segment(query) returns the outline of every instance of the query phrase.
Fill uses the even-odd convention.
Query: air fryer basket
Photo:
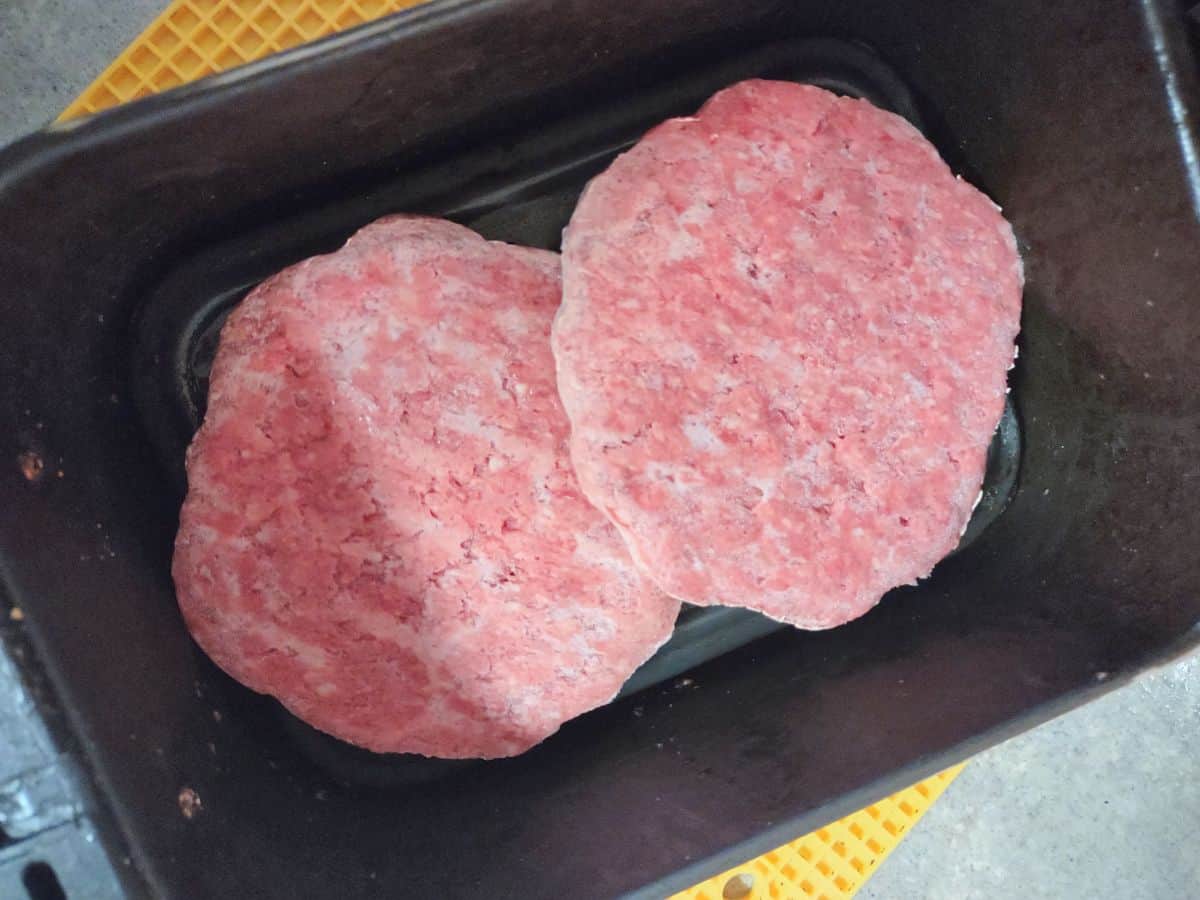
[[[424,211],[455,218],[491,238],[554,250],[586,180],[651,125],[669,116],[692,113],[717,87],[748,77],[788,78],[821,85],[844,94],[865,97],[922,125],[917,103],[896,73],[878,55],[859,45],[827,38],[771,44],[721,64],[703,66],[672,79],[640,100],[614,109],[603,133],[557,158],[533,159],[527,171],[497,172],[481,196],[464,186],[425,202]],[[414,206],[404,193],[411,181],[407,179],[366,207],[359,201],[342,217],[337,200],[305,229],[286,219],[253,240],[271,245],[273,257],[267,267],[248,272],[242,262],[253,254],[240,235],[204,252],[153,288],[137,315],[131,386],[140,415],[180,496],[185,488],[183,451],[203,417],[209,373],[221,328],[230,309],[260,280],[280,265],[306,257],[314,240],[331,249],[366,218]],[[628,682],[623,696],[649,687],[785,626],[744,608],[688,608],[684,609],[672,640]],[[364,754],[316,733],[302,740],[334,774],[344,780],[378,783],[387,771],[386,784],[406,783],[461,769],[460,765]],[[1019,459],[1019,427],[1011,402],[991,444],[982,498],[963,538],[962,548],[972,544],[1005,508],[1015,482]],[[289,721],[288,726],[299,734],[305,726]],[[551,145],[543,133],[533,140]]]
[[[614,9],[593,0],[444,1],[247,69],[36,137],[0,153],[0,439],[9,468],[0,481],[0,571],[7,596],[22,606],[38,660],[66,717],[104,839],[134,895],[225,896],[609,897],[626,891],[660,897],[1076,704],[1200,640],[1200,569],[1197,565],[1200,318],[1194,63],[1173,7],[1153,0],[1121,9],[1092,0],[1053,10],[1033,2],[840,4],[697,0]],[[325,740],[224,678],[189,641],[174,605],[168,565],[182,485],[180,462],[203,398],[204,364],[219,316],[252,283],[300,257],[329,249],[370,218],[394,210],[442,212],[498,237],[551,246],[582,182],[646,127],[740,78],[760,74],[814,81],[888,104],[922,124],[954,168],[996,197],[1018,230],[1028,274],[1021,360],[1012,377],[1021,441],[1000,454],[991,521],[919,587],[897,591],[864,619],[827,633],[780,631],[744,645],[749,619],[680,624],[688,652],[673,648],[622,700],[571,723],[542,746],[512,761],[408,771]],[[185,787],[203,800],[196,815],[183,817],[177,798]]]

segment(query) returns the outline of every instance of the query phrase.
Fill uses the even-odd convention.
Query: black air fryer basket
[[[32,807],[61,795],[88,821],[131,897],[660,897],[773,847],[1103,692],[1200,642],[1200,223],[1200,157],[1192,127],[1200,96],[1186,23],[1173,3],[869,2],[483,2],[441,1],[232,73],[33,137],[0,153],[0,534],[0,577],[23,622],[0,633],[23,675],[63,785],[29,787]],[[674,639],[613,704],[575,721],[535,750],[509,761],[449,764],[367,754],[318,734],[223,676],[190,641],[176,609],[168,567],[183,485],[182,453],[203,412],[208,367],[222,315],[257,281],[302,257],[332,249],[361,224],[394,210],[443,214],[495,237],[552,249],[584,182],[654,122],[693,110],[716,89],[750,76],[796,79],[867,97],[919,124],[954,168],[1002,204],[1020,239],[1029,281],[1011,404],[991,452],[986,495],[962,547],[918,587],[897,590],[865,618],[830,632],[801,633],[740,611],[686,611]],[[43,862],[76,876],[83,857],[55,858]]]

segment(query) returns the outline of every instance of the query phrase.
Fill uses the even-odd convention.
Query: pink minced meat
[[[179,601],[191,633],[217,664],[250,688],[273,695],[298,716],[324,731],[367,748],[451,758],[507,756],[521,752],[553,733],[564,721],[606,702],[668,636],[680,606],[638,575],[615,529],[581,496],[567,454],[568,425],[555,389],[548,330],[560,298],[559,259],[550,253],[488,242],[467,229],[437,220],[396,216],[365,227],[337,253],[304,261],[262,284],[237,308],[224,328],[212,377],[208,414],[188,454],[189,493],[182,512],[173,568]]]
[[[862,615],[889,589],[924,576],[956,545],[978,495],[990,438],[1002,411],[1020,313],[1022,268],[1011,229],[988,197],[953,175],[932,146],[907,122],[868,103],[793,83],[748,80],[719,93],[694,117],[669,121],[654,129],[589,185],[564,235],[564,300],[552,334],[561,395],[573,428],[570,452],[584,492],[618,526],[640,567],[672,595],[692,603],[744,605],[803,628],[828,628]]]

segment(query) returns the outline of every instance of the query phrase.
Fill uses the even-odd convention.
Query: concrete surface
[[[54,119],[165,6],[168,0],[0,0],[0,146]]]
[[[997,897],[1030,900],[1193,900],[1200,897],[1200,856],[1195,839],[1200,830],[1200,655],[1194,655],[976,757],[857,896],[862,900],[990,900]]]
[[[977,898],[1169,900],[1200,898],[1200,852],[1196,848],[1200,820],[1200,658],[1195,656],[977,757],[859,895],[864,900],[973,900]],[[161,9],[167,0],[0,0],[0,146],[51,120]]]

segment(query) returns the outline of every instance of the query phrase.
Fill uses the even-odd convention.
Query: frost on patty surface
[[[188,454],[189,493],[183,509],[174,565],[179,602],[193,636],[220,666],[252,689],[274,695],[306,722],[369,749],[447,757],[495,757],[519,753],[554,732],[563,721],[605,702],[670,633],[679,606],[637,574],[617,533],[580,493],[567,453],[568,424],[556,392],[548,336],[561,289],[556,255],[487,241],[465,228],[437,220],[395,216],[365,227],[338,252],[302,262],[262,284],[233,312],[221,335],[205,422]]]
[[[552,333],[561,395],[572,425],[571,454],[585,494],[618,526],[640,568],[674,596],[692,603],[742,605],[805,628],[828,628],[863,614],[890,588],[922,577],[956,545],[979,491],[989,440],[1001,414],[1020,316],[1022,269],[1011,228],[988,197],[954,175],[926,139],[905,120],[863,101],[788,82],[747,81],[716,94],[695,117],[671,120],[655,128],[589,185],[564,235],[564,299]]]

